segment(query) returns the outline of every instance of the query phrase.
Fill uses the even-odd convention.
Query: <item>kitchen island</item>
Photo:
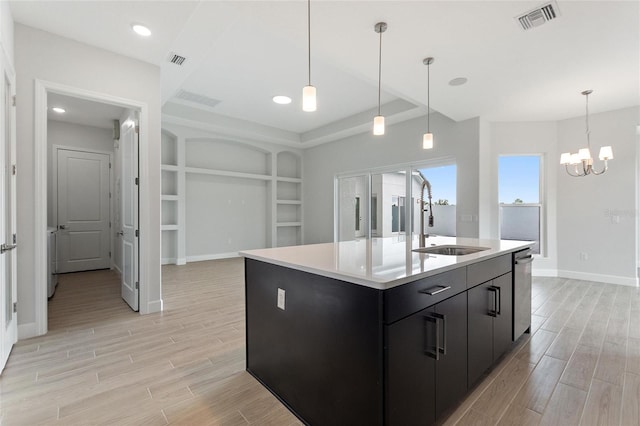
[[[314,425],[418,425],[431,424],[453,407],[511,345],[513,326],[513,253],[530,247],[530,242],[486,240],[448,237],[430,237],[426,247],[449,245],[484,248],[476,253],[459,256],[417,253],[417,239],[407,240],[401,236],[334,243],[245,251],[246,316],[247,338],[247,371],[254,376],[306,423]]]

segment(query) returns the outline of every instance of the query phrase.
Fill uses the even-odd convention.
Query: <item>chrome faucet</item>
[[[421,189],[421,195],[419,203],[420,205],[420,223],[419,246],[420,248],[424,248],[426,245],[426,238],[428,238],[428,234],[425,234],[424,217],[424,213],[426,210],[424,207],[424,194],[425,188],[427,189],[429,204],[429,208],[428,227],[434,227],[434,220],[432,212],[432,190],[430,182],[426,179],[422,173],[418,170],[417,172],[423,181]]]

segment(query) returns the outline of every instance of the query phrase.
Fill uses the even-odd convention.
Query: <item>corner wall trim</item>
[[[24,324],[18,324],[18,340],[22,340],[38,336],[37,329],[38,329],[36,321]]]
[[[163,300],[162,299],[148,302],[147,307],[146,313],[150,313],[161,312],[163,309]]]

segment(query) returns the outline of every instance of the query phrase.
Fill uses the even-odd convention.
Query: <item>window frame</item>
[[[498,195],[498,237],[502,240],[501,232],[502,216],[500,198],[500,158],[505,157],[538,157],[539,161],[539,177],[538,181],[539,187],[539,203],[532,203],[510,204],[510,206],[535,207],[539,207],[539,241],[540,253],[532,254],[536,258],[542,258],[547,257],[547,207],[546,182],[545,174],[546,166],[546,154],[537,152],[539,153],[518,153],[498,154],[498,161],[497,185]]]

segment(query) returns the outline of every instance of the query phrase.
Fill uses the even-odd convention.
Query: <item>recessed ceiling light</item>
[[[64,113],[67,111],[63,108],[59,107],[53,107],[52,110],[53,111],[60,114]]]
[[[458,86],[463,85],[468,82],[467,78],[461,77],[460,77],[452,79],[449,83],[449,85],[454,86]]]
[[[277,95],[272,98],[273,102],[284,105],[289,104],[293,101],[292,100],[290,97],[282,95]]]
[[[134,24],[133,23],[132,28],[138,35],[145,37],[151,36],[151,32],[149,28],[143,25],[139,24]]]

